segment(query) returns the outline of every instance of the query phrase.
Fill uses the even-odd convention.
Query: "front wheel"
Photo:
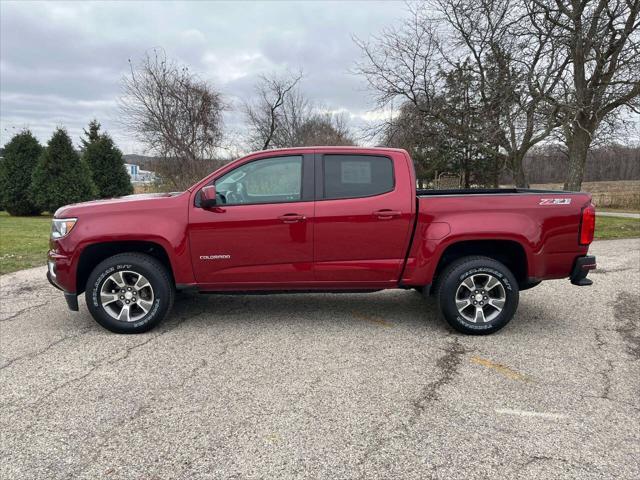
[[[496,332],[505,326],[513,317],[517,308],[519,299],[519,293],[517,281],[509,269],[501,263],[488,257],[473,256],[460,259],[452,263],[442,272],[437,295],[439,307],[443,316],[449,325],[460,332],[477,335],[484,335]]]
[[[96,266],[88,278],[85,293],[87,306],[94,319],[103,327],[115,333],[141,333],[150,330],[162,321],[170,311],[174,298],[174,290],[167,270],[160,262],[148,255],[137,253],[126,253],[109,257]]]

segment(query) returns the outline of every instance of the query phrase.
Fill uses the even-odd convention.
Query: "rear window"
[[[363,197],[376,195],[392,191],[394,187],[393,165],[391,159],[387,157],[356,155],[325,155],[323,159],[324,175],[324,199],[331,199]]]

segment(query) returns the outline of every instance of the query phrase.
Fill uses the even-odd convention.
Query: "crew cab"
[[[176,290],[192,290],[203,293],[254,292],[371,292],[387,289],[417,289],[427,297],[434,296],[444,319],[455,329],[470,334],[489,334],[505,326],[516,313],[520,292],[548,279],[569,278],[574,285],[590,285],[587,273],[596,266],[595,257],[587,255],[595,228],[595,210],[587,193],[516,189],[418,190],[412,161],[406,150],[386,148],[310,147],[260,151],[229,163],[181,193],[147,194],[63,206],[53,216],[47,278],[63,292],[71,310],[78,310],[78,295],[84,292],[89,311],[100,325],[117,333],[136,333],[150,330],[170,313]]]

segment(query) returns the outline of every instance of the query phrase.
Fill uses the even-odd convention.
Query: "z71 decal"
[[[571,198],[544,198],[540,200],[539,205],[569,205],[571,202]]]

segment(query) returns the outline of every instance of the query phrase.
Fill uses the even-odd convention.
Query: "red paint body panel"
[[[76,292],[76,278],[78,262],[82,253],[87,246],[107,242],[132,241],[145,241],[157,243],[165,250],[170,261],[176,283],[189,284],[195,283],[187,237],[187,204],[189,196],[186,192],[175,196],[163,195],[159,196],[149,195],[132,196],[119,199],[82,203],[63,207],[56,212],[56,218],[78,218],[78,222],[70,234],[58,240],[51,240],[49,258],[56,261],[57,282],[65,291]]]
[[[415,199],[407,187],[414,184],[412,171],[403,152],[391,152],[388,156],[393,161],[395,181],[394,189],[390,192],[368,197],[316,201],[315,217],[315,233],[314,260],[316,280],[330,282],[356,282],[364,285],[373,282],[385,287],[389,282],[397,283],[406,255],[415,216]],[[395,212],[388,219],[376,213],[385,211]]]
[[[405,151],[396,149],[341,147],[318,147],[277,150],[255,153],[224,166],[183,193],[172,195],[145,195],[66,206],[56,212],[56,218],[79,218],[70,235],[51,242],[49,258],[56,266],[56,283],[67,292],[77,292],[76,279],[80,256],[87,246],[111,242],[136,241],[154,242],[167,252],[176,284],[197,286],[200,290],[280,290],[311,289],[333,290],[389,288],[430,284],[442,254],[450,245],[471,240],[505,240],[517,242],[526,254],[527,276],[538,280],[568,277],[576,258],[587,253],[588,247],[579,245],[581,209],[590,203],[590,195],[562,192],[546,193],[526,192],[522,193],[433,195],[416,197],[415,176],[411,160]],[[275,156],[304,155],[317,163],[320,155],[332,153],[386,156],[393,161],[394,186],[392,191],[371,197],[325,200],[317,197],[303,201],[263,204],[223,205],[209,210],[195,206],[200,188],[245,163]],[[550,197],[570,199],[570,204],[540,204]],[[280,216],[297,213],[301,219],[293,223],[284,223]],[[380,211],[392,212],[381,216]]]
[[[587,254],[588,247],[579,246],[578,242],[581,208],[590,202],[589,194],[568,194],[562,192],[555,195],[572,199],[570,205],[539,206],[541,198],[548,198],[549,194],[531,193],[461,196],[426,196],[418,198],[419,208],[417,228],[402,281],[410,285],[431,284],[438,261],[446,248],[458,242],[474,240],[503,240],[516,242],[524,249],[527,260],[527,276],[538,279],[547,279],[568,277],[576,257]],[[435,235],[431,230],[434,223],[447,224],[449,232],[442,236],[447,228],[439,225]]]
[[[313,280],[313,218],[314,202],[297,202],[293,203],[224,206],[210,210],[190,206],[189,238],[192,254],[194,275],[197,283],[213,287],[235,284],[245,288],[278,283],[307,282]],[[277,217],[293,213],[301,215],[306,219],[293,223],[285,223]],[[230,256],[228,260],[204,260],[200,258],[215,255]]]

